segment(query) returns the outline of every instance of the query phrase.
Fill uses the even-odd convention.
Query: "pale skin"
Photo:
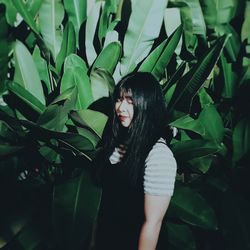
[[[166,212],[170,202],[171,197],[166,195],[167,196],[157,196],[146,194],[144,196],[144,208],[145,220],[143,224],[141,229],[139,241],[138,250],[155,250],[156,248],[162,223],[163,218]],[[115,110],[118,117],[121,123],[125,127],[129,127],[130,124],[133,118],[134,113],[133,106],[133,102],[131,98],[125,96],[125,97],[118,99],[115,104]],[[118,150],[120,159],[122,158],[126,152],[126,151],[123,145],[119,145]]]
[[[144,206],[145,220],[140,233],[139,244],[138,249],[141,250],[155,250],[156,248],[157,243],[160,231],[163,218],[166,212],[170,202],[171,197],[169,196],[156,196],[145,194],[144,197]]]

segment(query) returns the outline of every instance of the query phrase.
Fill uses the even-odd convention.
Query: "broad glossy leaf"
[[[27,6],[26,5],[23,1],[17,0],[11,0],[12,2],[12,3],[20,14],[28,25],[33,31],[34,32],[38,35],[39,35],[39,31],[35,22],[32,15],[28,10]]]
[[[79,31],[82,24],[85,21],[87,13],[87,1],[77,0],[64,0],[64,7],[68,15],[69,19],[70,22],[73,23],[75,34],[75,38],[77,39],[70,41],[73,43],[74,40],[75,42],[76,43],[71,45],[73,46],[78,44],[79,35]]]
[[[160,80],[163,76],[166,68],[173,55],[181,37],[182,31],[182,26],[179,26],[171,36],[164,41],[153,51],[152,51],[141,65],[138,71],[146,72],[150,72],[151,73],[155,76],[157,80]]]
[[[86,35],[85,40],[86,54],[89,67],[91,65],[92,65],[97,56],[97,54],[93,44],[94,42],[94,38],[97,26],[101,4],[101,2],[96,2],[93,6],[90,13],[89,13],[86,24]]]
[[[90,79],[91,83],[91,87],[93,95],[94,100],[97,100],[103,97],[109,97],[109,94],[112,93],[114,88],[115,84],[114,80],[111,74],[103,69],[99,68],[95,68],[97,69],[91,71]]]
[[[201,135],[205,135],[205,128],[202,123],[198,120],[193,119],[193,118],[188,115],[186,115],[170,123],[169,125],[178,128],[183,129],[190,130],[197,133]]]
[[[188,225],[182,224],[178,224],[167,222],[166,225],[168,234],[168,240],[170,244],[174,246],[178,249],[192,250],[196,250],[196,245],[193,233]]]
[[[50,50],[52,54],[54,61],[55,61],[60,50],[62,41],[62,36],[61,25],[64,15],[64,9],[62,4],[60,0],[43,0],[43,2],[39,11],[39,22],[41,33],[43,37],[43,39],[46,45]]]
[[[216,63],[228,39],[228,36],[224,36],[219,38],[216,42],[198,61],[191,69],[191,70],[184,75],[178,82],[173,96],[170,102],[168,107],[169,111],[176,109],[181,111],[188,112],[193,98],[204,83],[204,82],[209,75],[211,71]]]
[[[76,127],[78,133],[89,140],[92,144],[95,149],[97,145],[100,140],[100,138],[95,134],[97,133],[95,133],[88,128]]]
[[[89,78],[88,73],[87,75],[88,70],[84,61],[79,57],[77,55],[71,54],[66,58],[64,68],[64,73],[62,79],[60,92],[62,93],[64,91],[69,88],[77,86],[78,92],[76,107],[78,109],[84,109],[86,108],[92,103],[93,99],[91,87]]]
[[[173,144],[171,148],[176,158],[181,161],[185,161],[190,160],[194,158],[201,157],[213,154],[217,152],[221,149],[220,145],[216,145],[216,144],[206,140],[196,139],[192,139],[194,140],[189,140],[177,142]]]
[[[101,44],[103,44],[103,40],[106,36],[108,30],[113,30],[113,26],[111,29],[110,27],[112,26],[111,21],[111,15],[117,12],[117,1],[109,0],[107,0],[102,8],[102,10],[99,23],[98,35],[100,43]],[[116,20],[112,21],[117,23],[117,21]]]
[[[125,36],[123,46],[124,51],[122,60],[121,61],[121,74],[125,75],[129,73],[135,69],[136,65],[140,62],[147,56],[151,49],[153,45],[154,40],[158,37],[163,19],[164,14],[164,10],[167,5],[167,0],[145,0],[143,1],[135,1],[132,7],[132,12],[129,21],[128,27]]]
[[[69,89],[68,89],[63,93],[47,107],[45,111],[41,115],[37,121],[37,124],[43,127],[51,130],[60,131],[64,131],[66,122],[68,119],[68,115],[70,111],[74,109],[76,101],[77,95],[77,89],[75,88],[71,88]]]
[[[60,132],[42,127],[34,123],[29,121],[21,120],[21,124],[28,129],[29,129],[29,134],[34,140],[38,140],[47,143],[47,146],[52,147],[52,149],[56,150],[56,152],[61,152],[62,150],[66,150],[70,151],[75,155],[84,156],[86,159],[91,160],[87,154],[83,152],[85,151],[89,151],[94,150],[94,147],[92,143],[89,139],[84,137],[81,135],[75,133],[67,132]],[[54,139],[59,142],[60,142],[60,146],[51,145],[51,140]]]
[[[34,96],[19,84],[14,82],[8,84],[8,90],[12,93],[18,98],[20,102],[24,102],[25,103],[36,112],[39,114],[40,114],[45,110],[45,106]]]
[[[31,0],[27,0],[26,5],[27,9],[30,13],[33,18],[36,18],[36,16],[41,6],[43,0],[35,0],[37,1]]]
[[[34,62],[30,53],[26,47],[20,41],[16,41],[14,47],[15,70],[14,81],[20,84],[21,85],[28,91],[33,95],[43,104],[45,104],[45,100],[43,91],[39,75]]]
[[[96,59],[92,67],[92,69],[98,68],[102,68],[109,72],[112,75],[117,64],[121,56],[121,46],[120,42],[113,42],[109,44],[101,51],[101,52]]]
[[[245,4],[246,4],[244,14],[244,20],[242,25],[241,34],[241,40],[242,42],[247,39],[250,39],[250,33],[249,35],[250,25],[250,2],[246,1]],[[248,43],[249,45],[249,42]]]
[[[14,26],[15,20],[16,22],[17,11],[12,2],[13,1],[7,0],[0,0],[0,3],[3,3],[5,6],[6,10],[5,15],[6,15],[6,19],[8,23],[10,26]]]
[[[233,138],[232,136],[233,142],[233,161],[234,163],[241,159],[250,149],[250,120],[246,118],[244,118],[238,122],[235,127],[233,131]]]
[[[94,184],[88,169],[84,168],[81,176],[69,180],[62,184],[55,186],[53,194],[52,215],[53,226],[58,243],[59,249],[73,249],[77,250],[82,248],[88,239],[89,241],[89,236],[92,230],[93,224],[98,212],[101,195],[101,189]]]
[[[71,54],[76,52],[76,36],[73,25],[70,21],[66,24],[65,29],[63,34],[63,38],[61,48],[56,60],[56,68],[58,73],[60,73],[61,69],[61,68],[66,57]]]
[[[214,158],[214,156],[212,155],[208,155],[206,156],[195,158],[189,161],[190,165],[191,163],[192,169],[194,169],[196,173],[198,171],[204,174],[209,170],[212,162]]]
[[[225,132],[224,125],[222,119],[220,115],[216,109],[214,105],[207,105],[209,106],[205,106],[201,112],[198,118],[198,122],[200,122],[205,129],[205,132],[203,136],[204,139],[210,140],[217,144],[220,144],[222,141],[224,137]]]
[[[88,109],[84,110],[81,110],[73,112],[70,113],[71,118],[76,125],[84,128],[86,127],[90,129],[100,138],[102,137],[102,134],[106,123],[108,118],[107,117],[107,116],[100,112]]]
[[[40,78],[46,85],[49,94],[52,90],[51,88],[49,76],[47,63],[45,59],[43,58],[42,58],[40,50],[38,46],[35,46],[32,56],[34,62],[38,71]]]
[[[214,102],[212,98],[207,92],[205,89],[206,88],[203,88],[199,90],[199,93],[198,93],[201,106],[203,108],[208,105],[213,104]]]
[[[179,186],[177,185],[173,196],[171,200],[170,208],[174,214],[176,216],[185,222],[189,224],[197,226],[204,229],[214,230],[218,228],[217,220],[216,215],[214,211],[207,201],[197,192],[193,190],[188,187]]]
[[[185,39],[184,40],[186,49],[193,55],[198,44],[198,41],[197,36],[201,37],[206,40],[206,27],[204,18],[200,4],[200,0],[178,0],[176,1],[170,1],[174,8],[175,7],[180,7],[181,18],[183,21],[183,26]]]
[[[233,0],[202,0],[200,1],[206,24],[208,27],[213,29],[216,26],[218,26],[222,24],[230,23],[230,22],[234,17],[238,4],[238,2]]]

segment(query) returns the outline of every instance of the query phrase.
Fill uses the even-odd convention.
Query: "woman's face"
[[[131,96],[127,96],[125,95],[116,100],[115,105],[115,111],[117,116],[120,121],[122,126],[127,127],[129,127],[133,118],[134,114],[134,109],[133,102]]]

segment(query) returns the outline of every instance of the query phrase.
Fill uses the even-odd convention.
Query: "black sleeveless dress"
[[[111,164],[107,159],[102,175],[102,198],[98,217],[95,241],[95,250],[137,250],[139,237],[142,225],[144,221],[144,201],[143,180],[141,179],[136,186],[132,187],[126,177],[127,175],[126,170],[121,163],[115,164]]]

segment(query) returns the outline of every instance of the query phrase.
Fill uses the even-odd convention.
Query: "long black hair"
[[[128,174],[129,182],[134,185],[137,183],[144,172],[144,168],[146,157],[153,146],[160,137],[165,137],[167,127],[166,124],[166,107],[163,96],[161,87],[159,83],[152,74],[144,72],[139,72],[135,73],[132,73],[122,78],[115,87],[112,99],[113,110],[112,114],[109,118],[104,131],[101,143],[101,156],[102,160],[99,159],[99,165],[109,158],[116,146],[123,143],[126,147],[126,153],[122,161]],[[115,112],[115,102],[118,99],[127,95],[131,96],[134,110],[134,114],[131,122],[128,128],[122,126]]]

